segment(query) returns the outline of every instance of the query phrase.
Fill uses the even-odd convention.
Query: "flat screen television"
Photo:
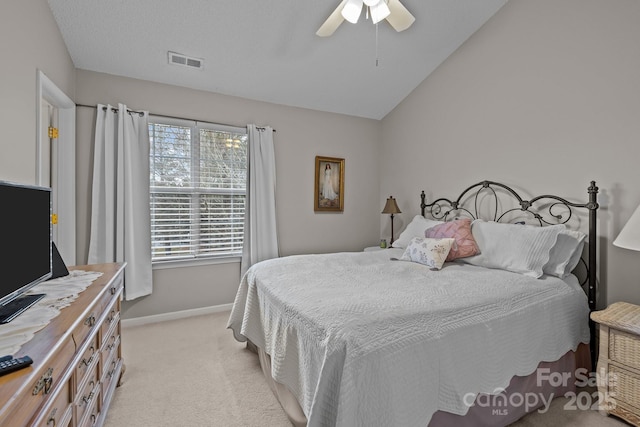
[[[39,283],[51,277],[53,269],[52,256],[51,188],[0,181],[0,323],[8,323],[42,298],[45,294],[23,294]]]

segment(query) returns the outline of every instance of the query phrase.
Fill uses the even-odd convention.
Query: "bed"
[[[552,194],[523,199],[510,185],[484,180],[466,188],[457,198],[438,198],[427,204],[425,193],[421,194],[420,215],[416,215],[391,248],[379,251],[287,256],[254,264],[241,279],[228,324],[238,342],[245,342],[258,353],[265,376],[294,426],[504,426],[530,412],[547,406],[550,399],[575,389],[578,369],[589,371],[594,360],[594,329],[588,314],[596,306],[596,236],[597,188],[594,181],[588,188],[588,200],[580,204]],[[580,231],[588,223],[588,233]]]

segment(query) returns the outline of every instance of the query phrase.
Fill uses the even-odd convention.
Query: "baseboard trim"
[[[161,322],[170,320],[174,320],[208,314],[211,314],[231,310],[233,304],[222,304],[224,305],[219,305],[172,312],[134,318],[128,319],[122,319],[121,324],[122,328]]]

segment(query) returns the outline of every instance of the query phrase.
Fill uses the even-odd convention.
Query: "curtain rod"
[[[186,118],[166,115],[151,113],[150,111],[149,114],[159,117],[174,119],[185,120],[197,122],[198,121],[190,118]],[[145,112],[128,109],[126,111],[130,114],[134,113],[142,116]],[[94,106],[82,104],[76,104],[75,103],[76,107],[81,107],[97,109],[97,106]],[[256,130],[263,131],[267,128],[263,127],[257,127],[256,125]],[[219,124],[224,126],[243,127],[247,126],[242,126]],[[118,108],[111,107],[113,112],[118,112]],[[107,107],[105,105],[102,110],[106,111]],[[276,129],[273,129],[273,132],[276,132]]]

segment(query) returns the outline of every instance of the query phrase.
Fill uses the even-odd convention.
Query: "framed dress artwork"
[[[315,161],[315,179],[314,202],[314,211],[330,211],[342,212],[344,209],[344,170],[345,160],[340,158],[316,156]]]

